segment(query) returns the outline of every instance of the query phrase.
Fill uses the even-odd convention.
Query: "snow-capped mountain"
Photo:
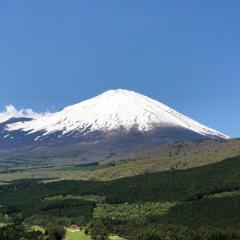
[[[0,134],[0,143],[9,141],[12,142],[18,141],[22,143],[27,139],[27,144],[39,144],[50,143],[54,144],[66,142],[68,143],[75,142],[94,141],[94,142],[102,140],[108,137],[121,134],[127,138],[128,134],[136,134],[146,142],[157,143],[179,140],[200,139],[217,139],[221,138],[226,139],[229,137],[217,131],[207,127],[179,113],[165,105],[148,97],[135,92],[121,89],[107,91],[95,97],[73,105],[69,106],[58,112],[27,121],[19,121],[12,123],[2,123],[3,130]]]

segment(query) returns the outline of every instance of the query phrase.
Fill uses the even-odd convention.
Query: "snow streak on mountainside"
[[[60,131],[62,135],[64,135],[78,132],[79,133],[87,134],[96,131],[101,131],[106,132],[119,129],[119,128],[124,129],[127,131],[134,128],[142,132],[147,132],[156,128],[181,128],[189,130],[206,137],[215,138],[229,138],[229,137],[219,132],[205,126],[177,112],[163,104],[150,98],[132,91],[119,89],[115,90],[110,90],[101,94],[98,96],[71,106],[65,108],[59,112],[38,118],[30,121],[11,124],[7,125],[6,130],[10,132],[19,130],[27,133],[28,134],[40,132],[39,137]]]

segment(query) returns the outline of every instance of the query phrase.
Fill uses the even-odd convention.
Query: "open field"
[[[80,230],[76,230],[69,228],[67,229],[66,240],[91,240],[91,237],[85,234],[84,231]]]
[[[118,236],[112,235],[111,237],[110,235],[108,239],[111,240],[126,240],[123,238]]]
[[[66,239],[67,240],[91,240],[91,237],[90,236],[85,234],[83,230],[76,230],[69,228],[67,228]],[[126,240],[123,238],[118,236],[112,235],[108,237],[108,240]]]

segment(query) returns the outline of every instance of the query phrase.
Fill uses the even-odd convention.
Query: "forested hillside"
[[[166,239],[166,235],[170,239],[174,239],[178,236],[184,240],[187,235],[191,239],[239,239],[240,205],[240,157],[235,157],[221,162],[201,167],[184,170],[172,170],[163,172],[147,174],[104,182],[94,181],[61,181],[42,184],[41,179],[15,181],[10,184],[1,186],[0,210],[2,223],[21,222],[30,225],[39,225],[45,227],[50,223],[66,226],[73,224],[84,226],[93,238],[104,237],[112,233],[131,239]],[[225,238],[210,238],[213,236],[225,236]]]

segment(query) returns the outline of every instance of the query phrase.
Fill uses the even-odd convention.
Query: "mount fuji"
[[[213,129],[207,127],[181,114],[167,106],[155,100],[135,92],[121,89],[107,91],[95,97],[67,107],[58,112],[35,118],[37,119],[22,118],[10,119],[0,124],[0,149],[17,149],[56,146],[62,147],[68,145],[74,144],[87,145],[93,148],[104,143],[106,148],[121,148],[121,152],[137,149],[149,146],[154,146],[163,143],[168,143],[176,141],[189,140],[214,139],[228,139],[229,137]]]

